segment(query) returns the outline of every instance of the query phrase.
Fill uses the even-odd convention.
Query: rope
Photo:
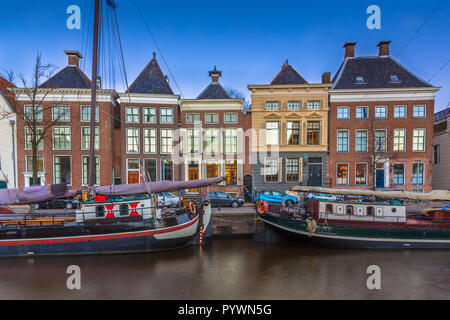
[[[314,232],[315,233],[317,228],[317,224],[315,220],[311,219],[308,219],[306,220],[307,224],[307,229],[309,233],[310,238]]]

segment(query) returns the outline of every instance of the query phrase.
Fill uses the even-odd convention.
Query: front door
[[[252,176],[248,175],[244,176],[244,197],[246,202],[251,202],[252,200]]]
[[[376,169],[376,187],[377,189],[384,188],[385,184],[384,186],[385,173],[384,169]]]
[[[189,166],[188,175],[188,179],[191,180],[198,180],[199,178],[199,169],[198,164],[196,165],[191,165]],[[197,188],[193,188],[188,190],[191,192],[197,192],[200,190]]]
[[[308,186],[311,186],[318,187],[322,186],[322,165],[316,165],[318,164],[311,165],[311,163],[308,167]]]

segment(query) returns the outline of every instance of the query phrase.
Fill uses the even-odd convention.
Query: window
[[[288,102],[287,103],[287,110],[299,110],[300,108],[300,102],[298,101],[290,101]]]
[[[320,121],[308,121],[307,124],[307,144],[310,145],[319,145],[320,143]]]
[[[367,164],[365,163],[357,163],[356,166],[356,177],[355,184],[358,185],[367,185]]]
[[[394,106],[394,118],[406,118],[406,106]]]
[[[356,77],[355,78],[356,84],[364,84],[365,82],[364,78],[362,76],[358,76]]]
[[[188,137],[188,152],[191,153],[198,153],[200,152],[201,144],[200,130],[198,129],[187,129]]]
[[[287,158],[286,161],[286,182],[297,182],[300,180],[299,177],[299,159],[297,158]]]
[[[355,151],[358,152],[367,152],[368,150],[368,131],[366,130],[356,130],[355,144]]]
[[[375,109],[375,118],[380,119],[386,119],[388,116],[387,111],[387,107],[385,106],[376,106]]]
[[[160,123],[167,124],[172,124],[173,122],[173,109],[171,108],[161,108],[160,111]]]
[[[35,121],[43,121],[43,110],[41,105],[37,105],[33,107],[32,105],[28,105],[24,106],[24,113],[25,119],[29,119],[29,120],[34,122],[33,119],[33,112]]]
[[[84,122],[90,122],[91,118],[91,106],[81,106],[81,121]],[[96,122],[98,122],[99,113],[98,106],[96,106],[95,119]]]
[[[279,108],[279,102],[266,102],[266,110],[270,111],[271,110],[278,110]]]
[[[157,159],[145,159],[144,162],[146,174],[147,174],[151,182],[152,181],[157,181]]]
[[[237,153],[237,129],[227,129],[229,128],[225,129],[225,152],[228,153]]]
[[[426,117],[426,106],[422,105],[418,105],[420,106],[414,106],[413,111],[413,117],[423,118]]]
[[[266,122],[266,144],[269,145],[278,145],[279,143],[279,133],[278,129],[279,123],[277,122]]]
[[[70,150],[71,146],[71,142],[70,127],[54,127],[53,130],[53,149],[56,150]]]
[[[156,108],[152,107],[145,107],[147,108],[143,108],[143,122],[146,123],[156,123]]]
[[[238,121],[238,114],[236,113],[226,113],[224,117],[224,123],[237,123]]]
[[[390,75],[390,82],[396,83],[400,82],[398,76],[396,75]]]
[[[215,113],[209,113],[205,114],[205,123],[208,124],[218,124],[219,122],[219,114]]]
[[[200,114],[188,113],[186,115],[186,123],[189,124],[199,123],[200,121]]]
[[[206,129],[205,131],[204,144],[205,142],[204,149],[204,153],[207,154],[215,154],[219,152],[219,145],[218,140],[219,134],[219,130],[215,129]]]
[[[157,151],[157,130],[152,128],[145,128],[144,131],[144,153],[156,153]]]
[[[225,169],[226,185],[237,185],[237,162],[236,160],[232,160],[228,161],[227,159],[225,166]]]
[[[357,107],[356,110],[356,118],[359,119],[368,119],[368,107]]]
[[[33,170],[32,156],[26,156],[26,171],[28,172],[32,172]],[[37,156],[37,171],[43,171],[43,156]]]
[[[90,127],[81,127],[82,137],[82,150],[89,150],[90,148]],[[97,150],[99,149],[99,128],[95,126],[94,148]]]
[[[129,123],[139,123],[139,107],[126,107],[125,110],[126,118],[126,122]]]
[[[337,152],[348,152],[349,150],[348,146],[349,142],[349,135],[347,130],[338,130],[337,135]]]
[[[54,183],[57,184],[64,183],[68,185],[72,184],[71,183],[71,160],[70,156],[55,156],[54,159]]]
[[[386,152],[387,150],[387,134],[386,130],[375,130],[374,135],[374,152]]]
[[[394,129],[394,143],[393,148],[394,152],[402,152],[406,151],[406,130],[404,129]]]
[[[84,185],[88,185],[89,181],[88,174],[89,176],[89,156],[82,156],[82,175],[83,179],[82,184]],[[94,180],[95,185],[100,185],[100,173],[99,156],[95,156],[95,167]]]
[[[320,110],[320,101],[308,101],[307,106],[308,110]]]
[[[413,129],[413,151],[420,152],[421,152],[425,151],[425,129]]]
[[[348,185],[348,164],[338,164],[337,167],[337,185]]]
[[[53,106],[52,109],[52,121],[66,122],[70,122],[70,111],[69,106]]]
[[[354,207],[351,205],[347,205],[346,208],[346,214],[349,215],[354,215]]]
[[[337,118],[340,119],[349,119],[350,117],[350,112],[349,107],[338,107],[337,112]]]
[[[127,146],[127,153],[139,153],[139,129],[137,128],[127,128],[126,133],[127,131],[127,142],[126,140]]]
[[[25,149],[31,150],[32,149],[33,131],[31,127],[26,126],[25,129]],[[37,143],[37,149],[42,151],[44,147],[43,142],[43,136],[42,138],[43,132],[43,128],[39,126],[36,126],[35,129],[36,140],[42,139]]]
[[[279,182],[278,167],[279,162],[278,159],[266,159],[265,164],[265,182]]]
[[[420,162],[416,162],[418,163],[413,163],[413,173],[412,184],[415,185],[423,185],[424,183],[424,163]]]
[[[434,164],[439,164],[440,162],[440,145],[434,145],[434,156],[433,158]]]
[[[104,217],[105,215],[105,207],[103,206],[97,206],[95,207],[96,217]]]
[[[161,181],[171,181],[173,180],[173,176],[172,174],[173,170],[172,168],[173,164],[171,159],[166,159],[161,159]]]
[[[402,163],[395,163],[393,166],[393,184],[396,185],[404,185],[405,183],[405,165]]]
[[[287,135],[287,144],[290,145],[299,145],[300,143],[300,122],[298,121],[293,121],[295,122],[288,121],[286,125]]]
[[[119,215],[122,216],[128,216],[129,214],[129,205],[126,203],[124,203],[119,206]]]
[[[206,164],[206,177],[209,178],[213,178],[218,177],[218,164],[215,160],[214,162],[208,161]]]
[[[172,153],[173,145],[173,130],[171,129],[161,129],[161,153]]]

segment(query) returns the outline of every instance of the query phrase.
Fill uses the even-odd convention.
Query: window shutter
[[[283,177],[282,162],[282,158],[278,158],[278,182],[282,182],[283,181]]]

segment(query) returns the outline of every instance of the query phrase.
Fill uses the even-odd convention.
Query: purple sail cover
[[[198,188],[214,184],[219,183],[225,180],[225,177],[221,177],[202,179],[201,180],[181,181],[166,181],[150,182],[131,184],[114,185],[108,186],[96,187],[95,190],[97,194],[106,195],[127,195],[149,193],[154,193],[171,192],[180,191],[185,189]]]
[[[66,190],[62,194],[60,190],[56,193],[51,192],[53,186],[37,186],[27,187],[23,189],[23,192],[19,192],[19,189],[0,189],[0,205],[19,204],[26,204],[37,203],[51,200],[57,198],[73,197],[76,193],[76,190]]]

